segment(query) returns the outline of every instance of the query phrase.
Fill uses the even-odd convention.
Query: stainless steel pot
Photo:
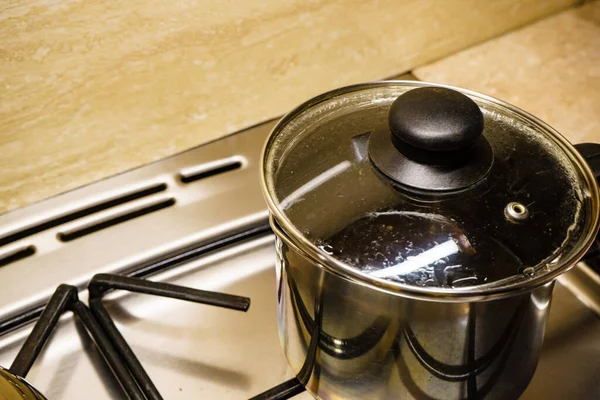
[[[268,140],[264,153],[263,187],[276,237],[278,286],[277,294],[280,337],[288,361],[311,395],[323,399],[457,399],[472,398],[515,399],[524,391],[537,366],[555,278],[569,269],[583,256],[598,232],[599,191],[592,172],[578,151],[549,126],[520,110],[498,100],[472,92],[429,83],[396,81],[365,84],[339,89],[308,101],[282,119]]]
[[[278,277],[277,297],[281,339],[287,359],[299,378],[314,396],[323,399],[410,399],[458,399],[469,398],[516,399],[529,382],[537,365],[554,282],[550,282],[530,292],[492,301],[462,302],[427,301],[396,296],[357,284],[322,268],[317,261],[308,257],[279,229],[277,233],[277,250],[281,257],[277,267]]]

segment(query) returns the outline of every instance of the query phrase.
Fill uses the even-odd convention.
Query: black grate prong
[[[131,373],[135,378],[140,388],[148,400],[162,400],[160,393],[146,372],[128,344],[116,326],[102,303],[101,298],[90,299],[90,307],[96,318],[119,352],[126,363]]]
[[[92,336],[98,348],[129,399],[134,400],[144,400],[142,393],[112,344],[88,308],[78,299],[77,288],[70,285],[62,284],[56,290],[41,314],[32,331],[17,355],[10,368],[10,372],[21,377],[25,377],[50,336],[60,317],[66,311],[72,311]]]
[[[250,298],[195,289],[164,283],[148,281],[138,278],[107,274],[98,274],[88,283],[90,309],[79,300],[76,287],[64,284],[59,286],[41,313],[40,317],[11,366],[10,371],[17,376],[25,377],[50,336],[63,312],[72,311],[78,320],[82,322],[117,380],[130,400],[162,400],[161,396],[130,347],[118,330],[102,303],[102,297],[109,290],[117,289],[178,299],[243,311],[247,311],[250,305]]]
[[[130,400],[144,400],[145,398],[127,368],[119,354],[102,328],[86,305],[78,300],[70,304],[70,308],[74,313],[78,319],[82,322],[86,329],[91,335],[96,345],[109,366],[114,375]]]
[[[150,281],[138,278],[111,274],[98,274],[93,277],[88,286],[90,307],[96,318],[129,368],[130,373],[134,376],[141,390],[148,400],[162,400],[160,393],[137,358],[129,345],[116,326],[102,303],[102,297],[107,291],[116,289],[177,299],[227,308],[242,311],[247,311],[250,305],[250,298],[206,291],[164,283]]]
[[[72,286],[66,285],[60,285],[55,291],[26,340],[9,369],[12,373],[18,376],[25,377],[47,341],[61,315],[66,309],[69,303],[77,299],[77,289]]]
[[[250,400],[284,400],[289,399],[303,392],[305,388],[297,378],[293,378],[288,380],[258,395],[251,398]]]
[[[207,291],[165,283],[149,281],[144,279],[111,274],[98,274],[93,277],[88,286],[90,294],[90,298],[101,298],[106,291],[113,289],[117,289],[183,300],[242,311],[247,311],[250,305],[250,299],[246,297],[238,296],[215,292]]]

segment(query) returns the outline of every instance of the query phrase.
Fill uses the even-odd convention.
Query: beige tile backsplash
[[[147,0],[111,1],[101,0],[21,0],[0,3],[0,213],[158,159],[281,114],[311,96],[342,85],[388,77],[455,52],[571,6],[576,0],[443,0],[367,1],[299,0],[177,1]],[[436,75],[436,65],[422,69],[420,74],[477,87],[455,75]],[[475,74],[486,60],[483,56],[466,57],[479,64],[469,68],[467,75]],[[520,86],[519,96],[528,96],[529,87]],[[567,29],[558,40],[571,40]],[[512,74],[491,65],[500,74]]]
[[[418,78],[428,81],[441,82],[474,90],[499,98],[522,108],[547,122],[574,143],[589,141],[600,142],[600,1],[594,1],[543,20],[480,45],[463,51],[413,71]]]

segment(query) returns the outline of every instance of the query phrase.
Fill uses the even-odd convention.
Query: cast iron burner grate
[[[249,298],[147,280],[139,278],[110,274],[96,274],[88,284],[89,298],[89,307],[79,300],[77,288],[70,285],[63,284],[58,287],[44,309],[30,334],[17,355],[9,370],[24,379],[44,346],[62,314],[67,311],[72,311],[88,332],[127,397],[132,400],[160,400],[162,397],[130,347],[116,326],[102,303],[103,295],[111,290],[122,290],[183,300],[246,312],[251,304]],[[304,391],[304,387],[295,377],[251,399],[254,400],[279,400],[288,399]]]

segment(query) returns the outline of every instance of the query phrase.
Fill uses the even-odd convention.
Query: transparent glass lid
[[[319,97],[301,106],[281,121],[267,143],[264,162],[265,191],[271,210],[286,233],[350,270],[358,271],[364,276],[412,286],[452,289],[486,285],[512,285],[520,281],[535,279],[576,260],[589,240],[583,233],[595,229],[597,196],[590,197],[589,181],[571,147],[548,127],[519,110],[487,97],[464,91],[479,107],[483,115],[483,136],[491,148],[493,160],[484,176],[474,184],[453,193],[420,192],[408,191],[380,170],[369,155],[369,143],[375,132],[388,131],[388,113],[392,104],[400,94],[418,87],[432,85],[418,82],[385,82],[344,88]],[[418,170],[413,170],[411,179],[419,181]]]

